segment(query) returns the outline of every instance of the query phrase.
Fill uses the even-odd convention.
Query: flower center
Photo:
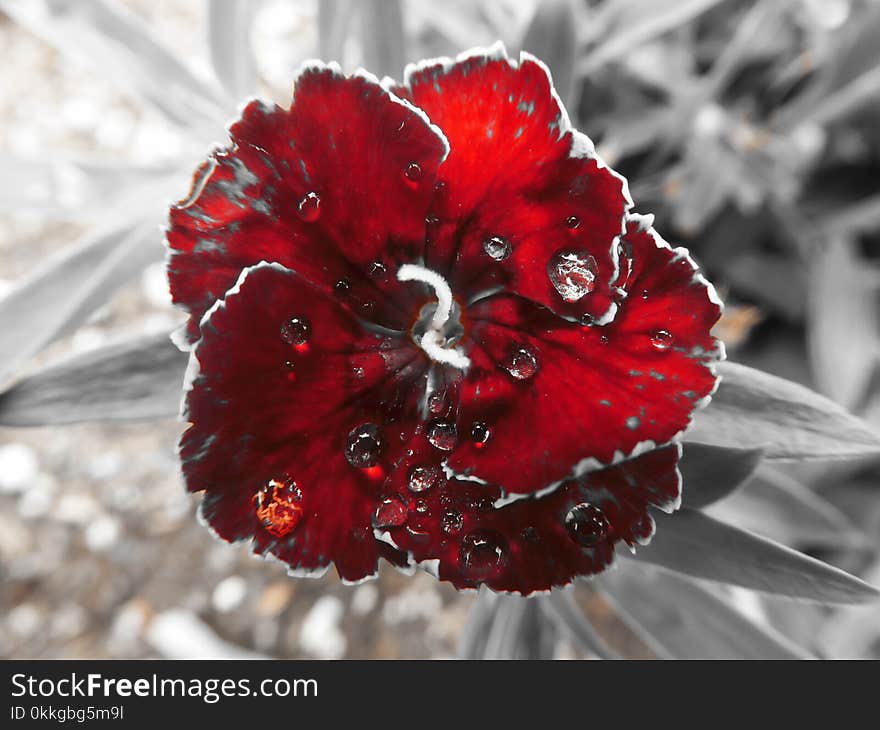
[[[462,332],[461,326],[451,289],[445,279],[435,272],[421,266],[410,264],[403,264],[398,271],[397,278],[401,281],[417,281],[427,284],[433,288],[438,302],[426,306],[412,332],[413,339],[433,361],[450,365],[463,370],[470,366],[470,360],[456,344]]]

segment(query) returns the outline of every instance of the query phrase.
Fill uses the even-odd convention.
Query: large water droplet
[[[474,580],[486,580],[497,576],[506,565],[508,557],[508,547],[507,542],[501,534],[493,530],[480,529],[469,533],[463,538],[459,550],[459,559],[462,569],[467,576]]]
[[[448,535],[455,535],[462,529],[463,523],[463,517],[459,511],[450,509],[445,511],[441,517],[440,523],[442,531]]]
[[[609,528],[609,524],[603,512],[597,507],[587,502],[583,502],[571,508],[566,515],[564,521],[565,526],[571,538],[580,545],[584,547],[593,547],[606,537]]]
[[[433,422],[428,429],[427,434],[428,441],[436,448],[445,451],[450,451],[456,446],[457,440],[457,430],[455,424],[441,420]]]
[[[270,479],[257,493],[254,499],[256,515],[267,532],[276,537],[283,537],[289,533],[299,524],[303,515],[302,494],[295,481],[289,478],[282,479]]]
[[[291,318],[282,324],[280,330],[280,335],[283,341],[290,345],[297,347],[304,345],[309,341],[311,334],[311,326],[307,318],[296,316]]]
[[[402,498],[396,495],[384,498],[377,509],[373,521],[375,526],[379,528],[399,527],[406,522],[408,515],[408,509],[406,504]]]
[[[406,177],[410,182],[417,183],[422,178],[422,170],[419,164],[415,162],[410,162],[406,168],[404,173]]]
[[[667,330],[660,329],[654,332],[651,337],[651,342],[655,349],[663,351],[667,350],[673,344],[673,335]]]
[[[528,348],[520,347],[514,350],[509,357],[503,364],[503,366],[513,378],[520,380],[526,380],[534,376],[538,369],[538,364],[535,356]]]
[[[314,192],[309,192],[300,200],[297,206],[297,211],[300,218],[307,222],[314,222],[320,217],[320,208],[321,200],[319,195]]]
[[[596,276],[598,268],[595,258],[586,251],[577,249],[561,249],[553,255],[547,265],[547,272],[551,282],[566,303],[576,302],[594,289]]]
[[[482,244],[484,252],[491,258],[496,261],[502,261],[506,259],[511,255],[512,247],[510,241],[503,237],[499,236],[492,236],[484,240]]]
[[[355,428],[350,431],[344,453],[346,460],[353,466],[359,468],[371,468],[378,463],[382,442],[380,430],[376,424],[366,423]]]
[[[491,429],[484,422],[475,422],[472,424],[470,436],[476,448],[482,448],[489,441],[491,434]]]
[[[412,469],[409,475],[408,486],[409,490],[416,493],[425,491],[435,486],[440,478],[440,472],[438,468],[432,465],[426,466],[417,466]]]

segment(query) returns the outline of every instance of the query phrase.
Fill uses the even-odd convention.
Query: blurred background
[[[69,353],[84,352],[128,334],[169,331],[184,319],[170,304],[162,260],[162,225],[168,204],[186,194],[192,170],[224,133],[243,99],[257,94],[287,106],[294,76],[303,59],[318,57],[400,78],[405,63],[503,40],[512,54],[525,47],[547,62],[576,126],[593,138],[606,161],[628,177],[638,212],[655,212],[657,229],[672,243],[689,247],[728,305],[716,333],[725,340],[731,358],[808,385],[880,427],[880,3],[854,0],[509,0],[496,1],[134,0],[107,1],[0,0],[0,235],[0,298],[70,246],[121,246],[98,293],[102,306],[92,312],[95,292],[76,293],[76,315],[59,322],[49,347],[19,364],[19,375]],[[181,424],[164,421],[139,424],[0,428],[0,657],[239,656],[389,658],[453,657],[473,600],[424,574],[409,577],[385,569],[378,580],[347,588],[331,572],[319,581],[289,579],[283,567],[213,539],[194,517],[197,500],[184,493],[174,451]],[[711,513],[880,583],[880,468],[876,462],[788,467],[711,508]],[[877,608],[827,608],[735,591],[727,596],[739,612],[821,656],[880,658],[880,615]],[[577,599],[611,645],[627,656],[650,657],[654,652],[615,613],[602,592],[585,583]],[[554,650],[557,657],[579,657],[580,652],[560,636]],[[685,631],[685,619],[674,613],[662,618],[668,631]],[[647,567],[643,585],[657,579]]]

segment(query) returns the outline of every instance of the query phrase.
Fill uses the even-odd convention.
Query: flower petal
[[[676,467],[680,447],[673,445],[568,482],[548,495],[517,500],[511,503],[496,502],[501,494],[497,488],[455,478],[415,494],[399,482],[394,485],[410,506],[406,523],[387,528],[384,538],[412,555],[413,560],[438,573],[440,580],[448,580],[458,588],[475,587],[483,583],[495,590],[526,594],[567,584],[577,577],[602,572],[613,560],[616,545],[622,542],[632,547],[649,541],[654,528],[648,505],[669,509],[678,503],[680,480]]]
[[[189,197],[172,207],[167,237],[171,252],[168,269],[173,298],[192,313],[187,332],[190,343],[198,339],[198,323],[203,313],[235,283],[241,270],[262,260],[279,262],[313,281],[336,288],[358,315],[398,329],[407,326],[418,287],[400,285],[393,275],[398,263],[416,259],[424,244],[424,223],[437,169],[448,148],[441,132],[427,122],[423,114],[388,92],[366,74],[346,78],[333,66],[306,67],[297,80],[290,110],[254,100],[230,129],[231,147],[214,152],[196,173]]]
[[[205,519],[224,540],[252,539],[254,552],[274,554],[298,572],[322,572],[333,560],[341,577],[352,582],[374,574],[378,556],[389,551],[375,542],[371,525],[378,488],[388,470],[387,445],[392,438],[399,442],[400,413],[415,411],[413,382],[424,375],[423,356],[414,348],[366,331],[336,299],[280,265],[262,263],[245,271],[237,286],[212,308],[202,323],[202,337],[191,356],[191,367],[198,365],[186,397],[185,418],[193,423],[182,437],[180,451],[188,490],[206,492],[201,509]]]
[[[447,273],[454,290],[467,298],[502,285],[561,314],[579,318],[585,314],[604,321],[614,314],[610,286],[617,272],[617,238],[623,231],[623,216],[629,201],[625,181],[606,167],[586,136],[572,129],[544,64],[524,52],[518,64],[510,60],[500,43],[487,51],[466,56],[455,62],[447,59],[407,68],[404,85],[392,87],[394,92],[412,101],[444,130],[452,149],[440,169],[438,189],[429,219],[427,261],[430,268]],[[551,276],[566,254],[578,254],[583,268],[568,288],[558,277],[556,286]]]
[[[527,300],[506,294],[486,298],[471,307],[472,369],[460,388],[459,432],[468,433],[473,423],[484,424],[491,434],[485,440],[461,438],[449,458],[449,465],[456,473],[473,475],[501,487],[509,494],[532,494],[562,480],[675,440],[690,422],[691,414],[715,388],[714,363],[723,356],[723,347],[709,332],[721,312],[713,293],[683,249],[671,249],[641,218],[630,221],[626,241],[632,260],[626,285],[628,294],[613,322],[604,326],[582,326],[562,320]],[[527,454],[528,458],[510,459],[511,454]]]

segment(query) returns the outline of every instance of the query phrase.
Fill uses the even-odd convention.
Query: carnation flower
[[[308,64],[298,77],[289,110],[254,100],[230,128],[231,146],[214,152],[196,173],[190,195],[170,210],[168,270],[173,296],[191,314],[180,343],[192,349],[183,415],[191,423],[180,444],[188,490],[204,493],[201,509],[205,520],[223,540],[251,540],[255,552],[277,556],[297,575],[323,574],[332,562],[345,582],[375,576],[380,557],[403,569],[419,565],[460,588],[479,587],[529,594],[597,573],[609,566],[618,546],[648,542],[655,527],[648,508],[674,510],[680,502],[679,437],[717,385],[713,367],[724,351],[709,331],[721,312],[716,296],[683,249],[672,249],[651,227],[651,217],[633,214],[624,179],[605,166],[587,137],[572,128],[543,63],[523,52],[517,63],[498,45],[485,52],[408,67],[402,85],[361,72],[348,78],[334,65]]]

